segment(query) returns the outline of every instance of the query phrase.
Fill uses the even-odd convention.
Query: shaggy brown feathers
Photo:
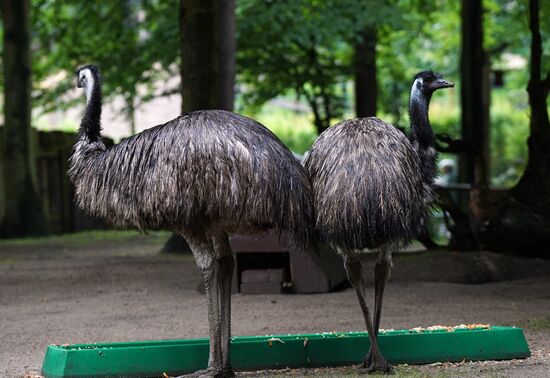
[[[304,163],[312,183],[314,195],[315,221],[315,231],[318,239],[347,250],[360,250],[366,248],[375,248],[390,241],[408,241],[416,235],[421,222],[428,214],[431,195],[429,188],[423,185],[419,158],[405,135],[392,126],[377,118],[372,117],[343,121],[325,131],[315,142]]]
[[[207,235],[236,232],[252,232],[272,228],[284,231],[300,246],[308,246],[312,221],[312,199],[310,183],[300,164],[278,138],[265,127],[249,118],[221,110],[204,110],[190,113],[126,139],[108,150],[97,136],[99,124],[89,125],[84,117],[80,136],[70,160],[70,178],[75,185],[77,204],[91,214],[118,226],[149,230],[166,229],[181,233],[203,233]],[[98,103],[93,97],[101,91],[98,86],[93,92],[85,114],[91,113],[89,107]],[[97,123],[100,117],[92,117]]]

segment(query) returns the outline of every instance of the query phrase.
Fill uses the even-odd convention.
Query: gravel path
[[[208,335],[204,297],[196,291],[200,275],[190,256],[158,255],[159,239],[138,237],[124,242],[101,242],[91,246],[10,247],[0,246],[0,377],[31,376],[39,371],[47,344],[52,344],[202,337]],[[534,357],[520,361],[486,362],[397,367],[397,376],[425,377],[430,376],[452,377],[463,376],[550,377],[550,280],[548,275],[478,285],[414,280],[423,262],[434,258],[419,258],[396,257],[395,272],[388,286],[381,328],[408,328],[438,324],[483,323],[526,326],[526,334]],[[347,289],[339,292],[314,295],[233,295],[233,335],[243,335],[364,330],[362,319],[353,290]],[[239,373],[244,376],[354,376],[353,367],[334,369],[287,370]],[[456,270],[465,265],[448,263],[447,269]],[[437,264],[444,265],[441,261],[452,258],[436,257]],[[438,270],[432,263],[422,269]],[[549,262],[539,264],[544,268]]]

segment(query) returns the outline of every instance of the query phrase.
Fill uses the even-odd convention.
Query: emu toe
[[[206,369],[202,370],[199,370],[192,373],[179,376],[173,378],[227,378],[234,377],[235,375],[233,371]]]
[[[192,373],[182,375],[175,377],[170,376],[166,374],[164,374],[164,378],[195,378],[208,376],[208,370],[204,369],[205,370],[199,370]]]
[[[378,364],[373,364],[368,367],[365,367],[361,366],[358,370],[358,374],[376,374],[380,373],[385,374],[393,374],[393,368],[390,364],[386,362],[385,364],[377,365]]]
[[[361,368],[368,368],[372,363],[372,358],[373,360],[372,354],[373,356],[372,348],[369,348],[369,350],[367,354],[365,356],[362,363]]]
[[[222,371],[222,377],[225,378],[230,378],[235,377],[235,373],[231,367],[224,367]]]
[[[389,374],[393,373],[392,366],[387,362],[383,356],[379,354],[374,354],[371,349],[364,360],[362,365],[359,367],[358,372],[360,374],[373,374],[378,373]]]

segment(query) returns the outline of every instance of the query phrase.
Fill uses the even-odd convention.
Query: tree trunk
[[[532,256],[550,258],[550,127],[547,106],[547,98],[550,85],[550,73],[546,73],[546,78],[542,81],[541,74],[542,46],[539,22],[539,0],[529,0],[529,25],[532,37],[531,43],[530,78],[527,88],[531,112],[528,162],[525,172],[516,186],[508,192],[491,194],[489,207],[491,211],[484,223],[482,238],[483,245],[488,249],[506,252],[518,253],[524,256]]]
[[[125,95],[126,105],[126,117],[129,123],[130,127],[130,135],[135,135],[136,133],[136,117],[135,113],[136,113],[135,105],[136,97],[135,93],[128,93]]]
[[[181,79],[182,113],[203,109],[219,109],[232,110],[234,101],[235,55],[236,50],[235,29],[235,0],[229,0],[220,1],[214,0],[180,0]],[[174,234],[163,247],[163,252],[186,252],[190,251],[187,244],[180,236]]]
[[[473,0],[462,0],[462,38],[461,61],[461,96],[462,118],[462,140],[467,144],[469,152],[461,155],[460,174],[461,181],[473,184],[477,181],[483,184],[487,183],[488,128],[489,112],[487,80],[488,74],[488,66],[487,57],[483,48],[482,2]],[[476,168],[480,170],[480,175],[476,175]]]
[[[479,237],[482,225],[486,216],[487,206],[487,194],[489,182],[488,155],[489,147],[489,73],[488,56],[485,52],[483,46],[482,1],[463,0],[461,12],[462,26],[461,73],[462,135],[462,139],[467,146],[467,152],[460,155],[460,181],[468,183],[472,186],[469,198],[462,199],[462,207],[467,203],[470,210],[471,227],[475,235]]]
[[[235,60],[235,0],[218,1],[214,0],[180,0],[181,72],[181,78],[182,112],[211,108],[233,110],[234,94]]]
[[[529,152],[527,165],[523,175],[512,192],[519,199],[524,199],[546,197],[550,188],[550,128],[547,104],[547,98],[550,85],[550,72],[546,73],[546,77],[543,81],[541,73],[542,46],[539,22],[539,0],[529,0],[529,25],[532,37],[531,42],[530,73],[530,78],[527,89],[531,111],[530,126],[530,135],[528,139]]]
[[[0,4],[4,31],[3,36],[4,98],[5,102],[4,107],[5,119],[3,145],[3,160],[5,208],[0,232],[5,236],[9,237],[44,234],[47,228],[45,217],[36,189],[33,171],[35,167],[31,139],[31,77],[29,0],[2,0]]]
[[[376,29],[372,28],[368,28],[365,32],[361,33],[359,42],[354,47],[354,61],[355,87],[355,101],[356,115],[359,119],[361,117],[376,116],[377,106],[377,96],[378,90],[377,86],[376,65],[376,50],[377,36]]]
[[[310,94],[309,95],[307,91],[303,91],[304,94],[309,104],[314,116],[314,120],[313,122],[316,129],[318,135],[322,134],[324,131],[330,127],[331,116],[330,111],[328,104],[324,103],[326,98],[321,100],[323,106],[319,106],[317,98],[314,93]],[[322,113],[321,108],[328,110]]]

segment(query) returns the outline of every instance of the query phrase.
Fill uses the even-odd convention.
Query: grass
[[[365,375],[358,375],[356,366],[345,366],[347,367],[329,368],[303,369],[289,369],[280,371],[274,370],[267,370],[256,372],[242,372],[243,376],[255,376],[284,377],[311,376],[327,378],[340,377],[361,377]],[[379,377],[386,376],[390,377],[417,378],[444,378],[461,376],[460,372],[456,370],[449,371],[444,370],[437,366],[427,368],[423,368],[407,365],[396,365],[391,375],[375,374],[369,376]],[[489,372],[484,372],[489,374],[485,376],[494,376]]]
[[[69,246],[78,246],[95,244],[99,242],[112,241],[125,241],[139,237],[144,237],[144,234],[137,231],[121,230],[94,230],[67,234],[55,235],[40,237],[34,237],[15,239],[8,239],[0,240],[0,247],[10,247],[56,246],[60,245]],[[165,240],[169,237],[170,233],[162,231],[148,234],[148,239],[155,240]]]

